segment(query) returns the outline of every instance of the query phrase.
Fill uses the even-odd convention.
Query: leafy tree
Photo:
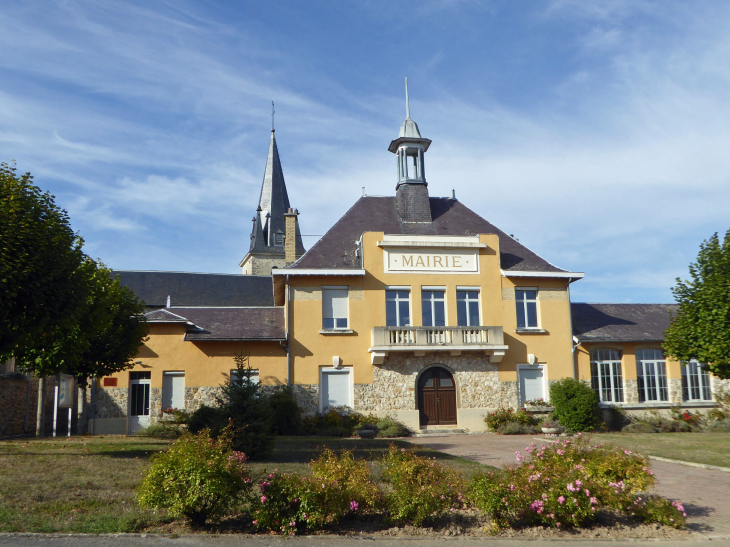
[[[81,239],[71,229],[67,213],[55,204],[53,196],[33,185],[31,174],[17,175],[15,166],[0,162],[0,360],[9,359],[19,344],[27,348],[42,340],[49,329],[75,323],[79,316],[79,305],[86,296],[80,283],[78,271],[84,259]]]
[[[690,265],[690,280],[683,281],[677,277],[677,284],[672,290],[679,307],[677,315],[673,318],[665,336],[664,348],[667,355],[681,361],[696,360],[707,365],[711,372],[721,378],[730,378],[730,229],[721,242],[716,232],[709,240],[702,242],[696,263]]]

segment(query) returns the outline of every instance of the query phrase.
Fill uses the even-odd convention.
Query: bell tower
[[[400,129],[398,138],[390,143],[388,150],[397,155],[397,170],[396,201],[400,218],[405,222],[432,222],[429,198],[425,173],[425,165],[424,156],[432,141],[421,136],[418,126],[410,117],[407,77],[405,81],[406,93],[406,112],[407,116]]]

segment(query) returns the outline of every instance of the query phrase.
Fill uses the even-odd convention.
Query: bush
[[[425,520],[436,518],[462,505],[464,482],[462,477],[458,472],[442,466],[432,460],[417,456],[413,451],[391,445],[388,453],[384,457],[381,479],[393,488],[386,496],[386,504],[390,510],[391,518],[398,522],[408,522],[420,527]]]
[[[596,424],[596,418],[599,400],[598,395],[589,386],[582,382],[571,378],[566,378],[549,385],[550,400],[554,409],[554,416],[567,429],[578,432],[593,430]]]
[[[624,427],[621,431],[628,433],[655,433],[659,431],[653,425],[646,421],[638,420]]]
[[[246,455],[231,449],[232,432],[230,428],[225,428],[216,439],[211,439],[206,429],[197,435],[185,434],[166,451],[152,456],[152,465],[138,488],[138,498],[140,505],[155,508],[167,508],[172,517],[183,516],[196,525],[202,525],[209,519],[217,521],[243,500],[251,488],[251,478],[245,465]]]
[[[177,439],[184,433],[184,429],[180,426],[176,424],[169,424],[161,422],[150,425],[140,430],[135,433],[136,436],[148,437],[166,439]]]
[[[187,423],[188,429],[191,433],[196,434],[205,429],[208,429],[212,437],[217,437],[220,433],[228,424],[228,419],[225,410],[221,408],[202,405],[188,417]]]
[[[602,410],[601,415],[604,429],[608,431],[622,431],[625,426],[629,425],[631,421],[624,410],[618,407],[611,405],[611,406]]]
[[[712,422],[707,426],[706,430],[712,432],[717,432],[730,433],[730,419],[726,419]]]
[[[539,420],[523,409],[516,412],[510,408],[499,407],[496,411],[490,413],[485,416],[484,421],[490,430],[497,431],[503,426],[508,423],[514,423],[526,426],[536,426]]]
[[[310,464],[313,477],[338,484],[347,493],[346,497],[351,501],[355,501],[358,505],[360,512],[374,511],[383,507],[384,495],[374,482],[370,468],[365,460],[355,460],[352,451],[342,450],[339,454],[335,454],[331,449],[325,448],[317,460],[313,460]]]
[[[526,425],[516,422],[507,422],[499,427],[496,432],[502,435],[519,435],[534,434],[540,431],[537,427]]]
[[[686,514],[683,505],[677,501],[671,502],[665,498],[654,496],[649,497],[646,499],[637,496],[633,503],[629,508],[628,512],[639,520],[650,523],[659,523],[664,525],[682,529],[686,527]]]
[[[388,438],[403,437],[409,436],[413,434],[411,429],[401,422],[389,416],[385,416],[377,421],[378,437]]]
[[[272,422],[272,432],[277,435],[294,435],[298,434],[302,426],[301,419],[301,410],[297,402],[293,389],[289,386],[279,386],[268,398],[269,404],[271,408]]]
[[[489,473],[477,476],[471,481],[468,498],[477,508],[489,515],[497,527],[514,526],[518,524],[553,526],[557,528],[581,525],[595,516],[596,512],[603,508],[627,512],[638,494],[653,484],[654,479],[646,458],[626,450],[589,445],[584,437],[580,436],[574,441],[567,440],[538,450],[534,443],[525,449],[532,455],[526,462],[517,451],[518,465],[507,467],[500,476]]]

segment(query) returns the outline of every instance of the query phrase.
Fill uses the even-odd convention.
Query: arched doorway
[[[420,426],[447,425],[457,425],[456,406],[456,391],[454,379],[449,371],[441,367],[432,367],[423,372],[418,381],[418,401]]]

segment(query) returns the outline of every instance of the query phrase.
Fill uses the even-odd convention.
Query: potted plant
[[[562,433],[563,429],[559,422],[553,419],[549,419],[542,424],[541,429],[544,434],[555,435]]]

